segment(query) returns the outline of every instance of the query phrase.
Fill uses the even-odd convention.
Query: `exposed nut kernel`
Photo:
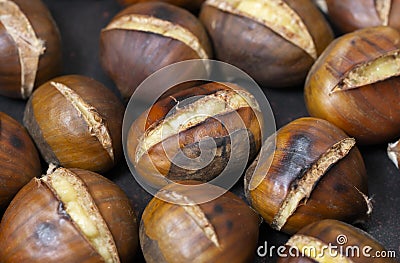
[[[375,7],[379,17],[381,19],[382,23],[382,25],[387,26],[389,23],[389,16],[392,3],[392,0],[374,0]]]
[[[39,180],[46,184],[60,199],[62,203],[62,206],[65,211],[79,228],[99,254],[101,255],[106,263],[120,263],[116,246],[113,237],[88,190],[83,181],[77,177],[74,173],[64,168],[60,168],[55,170],[52,174],[48,174]]]
[[[333,92],[361,87],[362,86],[370,84],[400,75],[400,50],[396,50],[375,59],[371,61],[357,65],[351,70],[345,74],[345,76],[332,91]]]

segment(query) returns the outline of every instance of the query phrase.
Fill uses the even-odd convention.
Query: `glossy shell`
[[[239,198],[230,192],[227,192],[221,196],[209,202],[196,205],[198,210],[195,214],[191,214],[183,206],[153,198],[145,209],[140,226],[140,240],[143,253],[147,262],[209,262],[213,261],[226,262],[249,262],[253,259],[258,237],[259,218],[253,210]],[[221,190],[214,186],[202,191],[194,190],[182,190],[178,187],[169,185],[161,191],[178,191],[174,194],[185,196],[186,200],[196,200],[196,195],[209,195]],[[199,218],[204,216],[204,225],[198,224]],[[207,233],[204,228],[201,227],[207,227]]]
[[[377,144],[394,140],[400,133],[400,77],[394,77],[374,83],[356,88],[345,90],[332,91],[351,69],[358,65],[369,62],[386,54],[400,49],[400,33],[388,27],[374,27],[360,30],[343,36],[331,43],[309,72],[305,85],[305,100],[308,111],[312,116],[326,119],[342,129],[350,136],[356,137],[358,143],[365,144]]]
[[[11,117],[0,111],[0,193],[0,211],[5,210],[11,200],[20,189],[34,177],[40,176],[41,172],[41,167],[38,153],[32,141],[24,127]]]
[[[100,57],[102,66],[109,76],[113,79],[124,98],[128,100],[140,83],[153,73],[158,70],[168,65],[185,60],[201,58],[191,47],[179,40],[156,33],[146,32],[146,30],[128,29],[108,29],[107,27],[102,30],[100,40]],[[207,34],[199,20],[193,15],[184,9],[168,4],[160,2],[147,2],[133,5],[118,13],[109,24],[129,16],[139,16],[152,18],[176,25],[189,32],[198,39],[199,44],[206,52],[209,58],[213,55]],[[148,21],[143,24],[143,27],[150,22]],[[148,94],[152,94],[150,90]]]
[[[111,91],[95,80],[83,76],[75,75],[70,75],[57,78],[44,84],[36,90],[28,102],[25,110],[24,123],[35,142],[45,160],[49,163],[59,164],[67,168],[72,167],[80,168],[95,171],[106,171],[113,167],[121,156],[121,131],[124,108],[122,104],[119,100]],[[83,114],[81,110],[77,110],[76,106],[62,93],[55,87],[55,83],[59,83],[66,86],[74,92],[86,103],[91,106],[89,111],[98,113],[97,117],[101,119],[102,127],[106,129],[111,139],[111,145],[114,156],[112,158],[101,143],[92,126],[83,118]]]
[[[252,160],[260,149],[261,141],[261,120],[257,108],[247,105],[234,110],[216,114],[215,116],[208,116],[201,122],[184,129],[180,128],[178,133],[171,134],[171,136],[164,136],[161,141],[149,148],[138,159],[137,155],[140,144],[156,126],[161,129],[166,116],[171,117],[175,107],[181,102],[197,96],[203,98],[212,97],[219,92],[231,92],[232,90],[224,85],[216,83],[210,83],[183,90],[163,98],[153,105],[151,109],[145,112],[131,125],[127,140],[127,150],[129,158],[138,173],[149,183],[156,185],[164,185],[167,179],[174,181],[187,180],[209,181],[216,177],[226,168],[228,162],[232,157],[236,164],[245,166],[247,162]],[[211,153],[215,150],[212,161],[198,169],[189,169],[179,163],[182,152],[194,165],[201,152],[201,143],[211,139],[215,143],[214,147],[204,150]],[[183,126],[193,118],[201,115],[190,107],[196,103],[196,101],[185,106],[187,119],[180,121]],[[231,145],[236,145],[237,151],[231,152]],[[242,136],[248,136],[247,142]],[[215,105],[208,105],[203,107],[212,107]]]
[[[265,87],[290,87],[303,84],[308,71],[314,62],[314,59],[308,54],[304,50],[283,38],[268,27],[258,22],[246,17],[229,13],[218,9],[209,5],[205,2],[202,7],[200,18],[209,33],[213,43],[216,58],[223,61],[238,67],[247,73],[261,85]],[[299,15],[313,39],[319,55],[324,49],[333,39],[333,34],[328,24],[319,11],[310,0],[286,0],[285,3],[295,12]]]
[[[61,59],[62,55],[61,48],[61,41],[58,29],[49,11],[41,0],[32,0],[28,1],[22,0],[13,0],[28,20],[38,38],[43,41],[45,50],[39,59],[34,86],[36,87],[42,84],[46,81],[60,73],[61,69]],[[22,98],[26,99],[31,93],[25,95],[21,94],[21,66],[18,48],[14,40],[0,20],[0,59],[2,62],[0,66],[0,95],[16,98]]]
[[[300,118],[279,129],[276,134],[276,150],[268,149],[269,145],[265,144],[261,151],[262,160],[259,165],[257,159],[247,171],[245,181],[245,190],[248,199],[253,208],[260,213],[267,223],[272,224],[277,213],[291,190],[296,188],[299,181],[312,166],[328,149],[341,140],[348,137],[343,131],[324,120],[313,118]],[[363,195],[367,195],[367,178],[364,163],[360,153],[354,146],[345,157],[334,164],[330,168],[315,184],[309,198],[300,202],[296,209],[283,226],[282,231],[289,233],[294,233],[307,224],[327,218],[338,219],[351,222],[365,218],[369,208]],[[267,164],[271,164],[270,169]]]
[[[0,226],[0,239],[4,241],[0,245],[0,262],[38,262],[42,261],[51,262],[104,262],[63,208],[63,204],[54,194],[47,185],[37,179],[33,179],[18,193],[5,213]],[[119,187],[107,179],[95,173],[78,169],[71,169],[85,184],[103,218],[112,234],[117,247],[121,262],[129,262],[133,259],[138,245],[137,224],[136,219],[128,198]]]

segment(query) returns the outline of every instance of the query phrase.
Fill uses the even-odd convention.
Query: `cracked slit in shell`
[[[38,38],[29,20],[17,5],[13,1],[5,0],[0,0],[0,20],[7,32],[15,42],[18,51],[21,70],[21,97],[25,99],[31,95],[34,85],[38,68],[39,58],[45,51],[45,46],[44,41]]]
[[[197,125],[209,118],[217,115],[224,114],[235,111],[243,107],[252,107],[252,109],[259,110],[259,106],[253,96],[248,92],[236,90],[222,90],[213,94],[205,96],[199,99],[185,107],[180,108],[176,107],[174,114],[169,115],[162,121],[146,130],[143,136],[139,139],[139,143],[136,149],[135,162],[138,163],[140,159],[151,147],[172,136]]]
[[[60,92],[74,107],[84,119],[88,126],[91,136],[95,136],[101,144],[106,151],[113,162],[115,161],[112,140],[111,136],[103,118],[98,112],[95,108],[86,102],[74,91],[64,84],[52,81],[54,82],[49,83]]]
[[[179,193],[175,191],[165,190],[167,189],[162,189],[157,193],[157,197],[172,203],[178,205],[185,210],[185,211],[202,231],[209,241],[210,240],[218,249],[220,246],[216,232],[212,224],[208,219],[198,204],[186,196]]]
[[[275,230],[281,230],[284,226],[289,218],[294,214],[301,201],[307,200],[318,182],[334,164],[348,155],[350,151],[355,145],[355,140],[352,138],[346,138],[335,144],[323,154],[319,158],[303,175],[301,178],[294,181],[289,192],[283,201],[278,211],[275,215],[271,225]]]
[[[388,156],[393,163],[394,163],[397,168],[399,168],[400,154],[400,140],[394,143],[390,143],[388,146],[387,153],[388,151]]]
[[[120,263],[116,246],[112,235],[106,223],[102,217],[84,182],[72,172],[64,168],[58,168],[53,172],[39,179],[46,184],[56,195],[62,203],[62,207],[65,212],[72,220],[93,247],[102,257],[106,263]]]
[[[396,50],[395,52],[391,52],[372,61],[358,65],[356,65],[353,69],[346,73],[344,78],[333,88],[331,92],[336,92],[338,91],[352,89],[364,86],[365,85],[371,84],[388,79],[392,77],[400,76],[400,50]]]
[[[184,27],[177,24],[172,23],[168,21],[159,19],[151,16],[141,15],[133,14],[135,15],[126,15],[119,18],[111,22],[103,31],[107,31],[119,29],[124,30],[133,30],[158,34],[167,37],[177,40],[183,43],[195,51],[199,58],[203,59],[207,59],[208,55],[202,46],[199,39],[190,31]]]
[[[281,0],[208,0],[205,4],[233,14],[243,16],[254,20],[270,29],[285,39],[303,50],[315,60],[317,57],[317,50],[313,38],[301,18],[291,7]]]
[[[303,253],[303,255],[317,262],[322,263],[353,263],[353,261],[349,258],[336,251],[338,253],[331,254],[333,253],[327,253],[326,249],[329,245],[319,239],[309,236],[302,235],[296,234],[289,239],[286,245],[298,249],[300,253]]]
[[[391,6],[392,4],[392,0],[374,0],[375,8],[376,11],[382,23],[382,25],[387,26],[388,26],[389,22],[389,18]]]

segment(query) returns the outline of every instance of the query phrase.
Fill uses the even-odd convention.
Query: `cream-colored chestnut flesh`
[[[392,2],[392,0],[376,0],[374,1],[375,5],[375,8],[378,15],[382,22],[382,25],[387,26],[388,26],[389,22],[389,18]]]
[[[361,87],[365,85],[371,84],[391,78],[400,75],[400,50],[396,50],[377,58],[376,59],[356,66],[345,74],[343,79],[339,82],[337,86],[333,88],[332,92],[351,89]]]
[[[28,97],[32,92],[34,85],[38,68],[39,57],[45,52],[45,43],[37,37],[35,32],[31,24],[28,19],[19,7],[19,6],[12,1],[8,0],[0,0],[0,23],[4,26],[8,33],[14,41],[17,47],[19,56],[19,60],[21,68],[21,94],[24,99]]]
[[[395,164],[397,168],[399,168],[400,158],[400,139],[398,142],[392,143],[388,145],[388,150],[387,148],[388,155],[390,159]]]
[[[152,16],[133,14],[123,16],[111,22],[103,31],[118,30],[132,30],[152,33],[157,34],[177,40],[183,43],[189,47],[196,52],[200,59],[207,59],[209,56],[206,51],[202,46],[199,39],[190,31],[186,28],[168,21],[156,18]]]
[[[226,12],[227,12],[252,19],[264,25],[288,41],[302,49],[314,59],[317,59],[317,50],[313,39],[305,24],[297,13],[288,5],[282,0],[207,0],[205,4],[215,7]]]
[[[60,200],[62,202],[64,210],[66,211],[74,223],[84,235],[93,247],[102,257],[106,263],[116,263],[120,262],[116,246],[112,235],[100,213],[95,203],[83,181],[72,172],[67,169],[59,168],[38,180],[38,183],[45,183]]]

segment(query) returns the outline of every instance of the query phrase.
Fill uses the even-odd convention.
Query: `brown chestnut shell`
[[[372,63],[385,56],[391,60],[390,56],[397,57],[400,53],[400,32],[388,27],[373,27],[359,30],[345,35],[332,42],[316,62],[310,71],[305,84],[305,102],[310,115],[328,120],[345,131],[349,135],[355,137],[360,144],[376,144],[386,142],[395,138],[400,134],[400,76],[394,76],[367,84],[362,84],[371,74],[367,74],[358,86],[349,88],[338,87],[349,78],[348,76],[353,69]],[[377,68],[376,72],[379,72],[379,65]],[[400,70],[396,74],[400,74]]]
[[[205,0],[157,0],[160,2],[164,2],[181,7],[189,10],[194,12],[199,10],[202,4]],[[147,0],[117,0],[121,5],[126,6],[142,2],[150,2]]]
[[[34,178],[22,189],[13,200],[5,213],[0,226],[0,258],[1,262],[37,262],[41,261],[54,262],[105,262],[66,211],[63,203],[48,185],[39,179]],[[73,174],[83,181],[96,206],[113,237],[121,262],[129,262],[134,258],[138,243],[138,232],[135,214],[131,207],[129,199],[121,189],[114,183],[98,174],[89,171],[78,169],[69,169]]]
[[[314,60],[306,51],[285,39],[270,28],[261,23],[247,17],[230,13],[219,9],[211,5],[207,1],[203,4],[200,15],[200,18],[209,33],[214,47],[215,57],[218,59],[236,66],[246,72],[252,77],[261,85],[265,87],[290,87],[302,84]],[[323,16],[310,0],[285,0],[284,2],[296,14],[297,14],[309,33],[315,46],[317,55],[321,54],[324,49],[333,39],[333,34],[328,24],[325,20]],[[274,11],[275,10],[271,10],[271,15]]]
[[[400,0],[346,0],[342,1],[326,0],[327,7],[330,20],[337,30],[342,33],[348,33],[362,28],[378,26],[390,26],[400,31]]]
[[[13,0],[12,3],[16,4],[18,8],[23,14],[28,21],[38,40],[43,42],[43,51],[38,60],[37,69],[33,68],[33,82],[27,86],[32,85],[22,93],[22,81],[21,76],[22,72],[22,68],[20,60],[20,53],[17,44],[15,40],[0,19],[0,38],[1,42],[0,49],[0,59],[2,62],[0,66],[0,95],[16,98],[25,99],[31,95],[32,89],[38,86],[59,74],[61,70],[61,61],[62,57],[61,46],[61,39],[59,31],[48,9],[41,0],[33,0],[29,1],[19,0]],[[19,16],[19,14],[13,13],[11,17]],[[25,70],[27,72],[30,68]]]
[[[159,192],[150,202],[144,210],[140,226],[140,242],[146,262],[249,262],[253,259],[258,237],[259,217],[249,206],[231,192],[227,192],[220,196],[206,203],[196,204],[191,202],[216,193],[225,192],[224,189],[211,185],[196,189],[182,188],[178,185],[168,185]],[[185,205],[188,201],[192,205]],[[157,196],[162,197],[160,200]]]
[[[261,147],[261,120],[257,106],[248,104],[252,97],[250,93],[233,84],[208,83],[182,90],[161,99],[145,112],[131,125],[127,138],[127,151],[129,158],[139,175],[143,177],[147,182],[157,186],[165,185],[168,180],[176,181],[187,180],[210,181],[222,172],[231,158],[236,160],[235,164],[242,165],[244,160],[251,162]],[[203,153],[200,145],[210,139],[215,143],[215,147],[204,149],[209,153],[215,152],[209,164],[203,165],[198,169],[192,168],[188,162],[189,168],[180,163],[183,154],[196,166],[196,159]],[[179,131],[175,131],[170,134],[164,133],[163,127],[170,127],[165,123],[170,123],[170,119],[184,116],[186,120],[178,119],[186,123],[180,123]],[[219,108],[224,105],[220,110],[210,112],[215,115],[204,115],[196,110],[193,106],[204,108]],[[156,143],[147,143],[157,129],[163,133]],[[235,98],[245,104],[237,107],[229,102]],[[199,104],[200,100],[195,100],[184,106],[179,104],[194,98],[201,98],[203,104]],[[231,152],[231,145],[236,145],[237,152]],[[244,136],[248,136],[248,140],[243,140]],[[196,120],[200,117],[201,121]]]
[[[114,81],[120,91],[123,98],[128,100],[140,83],[153,73],[164,67],[177,62],[193,59],[208,58],[212,56],[212,51],[208,36],[201,22],[193,15],[187,11],[178,7],[166,3],[158,2],[146,2],[132,5],[118,13],[109,24],[109,25],[102,30],[100,40],[100,56],[102,67]],[[192,39],[191,43],[184,43],[182,38],[165,35],[167,34],[176,35],[174,30],[178,28],[181,33],[185,35],[185,39]],[[128,21],[134,17],[141,28],[140,30],[136,24],[133,28],[129,26],[123,27],[124,21]],[[154,22],[153,28],[159,29],[165,26],[162,33],[153,32],[149,25]],[[190,45],[194,45],[204,53],[202,58]],[[117,23],[120,25],[112,26]]]
[[[102,172],[106,171],[115,165],[121,157],[122,153],[121,131],[124,108],[121,102],[111,91],[95,80],[87,77],[76,75],[69,75],[56,78],[44,84],[35,91],[27,103],[24,116],[24,123],[35,142],[46,162],[61,165],[67,168],[73,167]]]
[[[5,210],[9,203],[17,192],[34,177],[40,176],[41,172],[41,166],[39,156],[34,144],[24,127],[14,119],[8,115],[0,111],[0,193],[0,213]]]
[[[271,149],[271,144],[266,143],[263,147],[259,156],[247,170],[245,180],[245,192],[251,205],[265,220],[269,224],[276,229],[288,233],[294,233],[309,223],[328,218],[337,219],[352,222],[365,219],[371,208],[367,196],[367,176],[362,156],[354,144],[345,152],[335,149],[338,145],[351,140],[342,130],[324,120],[315,118],[300,118],[288,124],[276,132],[276,148]],[[289,201],[296,200],[290,195],[295,193],[300,194],[307,189],[308,192],[302,195],[303,199],[298,202],[291,214],[281,214],[284,205],[288,205]],[[334,153],[337,159],[332,162],[332,154],[328,157],[329,152]],[[313,176],[317,174],[317,179]]]

